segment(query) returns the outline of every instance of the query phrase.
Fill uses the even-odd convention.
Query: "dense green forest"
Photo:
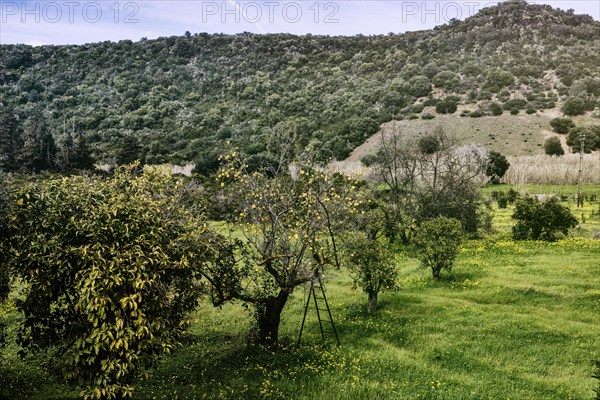
[[[26,131],[29,119],[43,120],[45,130],[59,150],[72,141],[82,148],[85,165],[91,154],[97,162],[115,162],[124,143],[138,151],[137,157],[149,163],[196,163],[198,172],[214,172],[224,142],[229,141],[247,155],[251,167],[273,163],[279,140],[293,140],[297,151],[313,151],[320,159],[343,159],[386,121],[418,117],[425,105],[437,105],[437,113],[454,113],[456,103],[472,105],[481,116],[520,110],[538,110],[561,107],[570,98],[576,106],[575,114],[600,106],[600,23],[587,16],[521,1],[510,1],[485,9],[464,21],[454,21],[431,30],[390,35],[341,37],[279,34],[260,35],[245,33],[230,35],[201,33],[147,40],[93,43],[79,46],[50,46],[0,45],[0,100],[5,114],[9,109],[15,125]]]

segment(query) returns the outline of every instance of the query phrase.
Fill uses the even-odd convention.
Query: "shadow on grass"
[[[171,399],[175,390],[181,398],[196,398],[200,392],[204,398],[218,398],[233,399],[275,397],[294,398],[294,384],[307,379],[318,382],[320,374],[328,373],[342,367],[347,358],[340,347],[331,345],[310,343],[299,346],[289,344],[271,348],[255,345],[246,345],[241,337],[225,342],[220,342],[223,335],[198,335],[190,341],[195,343],[179,350],[168,357],[164,357],[149,378],[138,382],[138,388],[134,394],[134,399],[154,398],[159,399]],[[288,387],[291,393],[282,393],[282,387]]]
[[[26,362],[17,361],[8,365],[0,363],[0,400],[17,400],[21,399],[34,400],[50,399],[57,400],[67,400],[78,399],[78,391],[75,387],[70,387],[62,383],[59,377],[46,365],[41,364],[42,356],[33,356],[28,358]]]

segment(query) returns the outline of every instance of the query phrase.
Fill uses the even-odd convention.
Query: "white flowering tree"
[[[478,227],[478,210],[481,200],[478,188],[487,179],[485,174],[488,161],[488,153],[480,146],[459,146],[457,140],[440,128],[436,128],[433,132],[423,135],[408,135],[396,130],[388,134],[382,134],[380,147],[372,165],[374,178],[386,186],[387,205],[386,212],[388,236],[393,239],[397,234],[404,243],[410,242],[411,234],[421,221],[441,216],[451,217],[459,219],[466,230],[473,231]]]

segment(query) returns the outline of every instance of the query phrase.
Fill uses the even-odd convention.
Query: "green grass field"
[[[246,335],[251,327],[251,315],[237,303],[217,309],[206,303],[198,309],[184,347],[160,361],[158,368],[137,383],[134,399],[547,399],[592,399],[598,382],[590,377],[594,371],[592,361],[600,356],[600,242],[582,237],[573,237],[556,243],[514,242],[509,238],[511,207],[496,211],[494,222],[497,233],[487,238],[468,242],[463,248],[452,273],[439,282],[432,281],[429,272],[420,268],[414,259],[399,254],[398,261],[402,272],[398,291],[380,294],[380,308],[371,314],[367,311],[365,294],[351,289],[351,280],[346,270],[328,271],[325,286],[341,341],[339,348],[331,339],[322,344],[313,308],[309,315],[301,346],[296,347],[306,293],[300,288],[295,291],[285,310],[280,333],[284,347],[277,351],[246,345]],[[61,384],[56,374],[56,364],[44,355],[31,356],[24,360],[18,358],[16,345],[10,344],[3,351],[0,363],[0,399],[50,399],[75,398],[78,390]],[[10,333],[13,337],[17,317],[13,307],[6,305],[1,308],[0,317],[9,320]],[[545,193],[548,188],[530,187],[531,193]],[[590,213],[600,205],[597,201],[585,207]],[[566,186],[561,194],[570,195],[576,188]],[[600,226],[597,215],[587,225]],[[499,187],[484,188],[487,194]],[[574,236],[585,236],[583,229]]]

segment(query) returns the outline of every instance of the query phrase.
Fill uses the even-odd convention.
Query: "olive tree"
[[[168,353],[176,346],[188,323],[188,314],[197,304],[200,292],[201,269],[213,259],[223,263],[226,258],[209,244],[215,241],[190,207],[183,207],[190,195],[183,181],[173,178],[166,168],[141,171],[136,164],[126,167],[118,167],[112,177],[75,176],[64,178],[51,178],[43,182],[23,186],[14,193],[12,210],[9,219],[11,271],[22,281],[24,298],[18,305],[24,316],[17,338],[27,353],[54,348],[66,367],[65,374],[68,379],[84,382],[83,398],[119,399],[131,396],[133,379],[143,369],[150,366],[157,355]]]
[[[463,235],[460,222],[452,218],[439,217],[431,220],[426,221],[418,228],[414,237],[413,243],[416,249],[417,258],[421,261],[422,268],[431,268],[433,280],[438,280],[441,276],[442,269],[451,271],[455,258],[458,254],[462,241]]]
[[[339,266],[336,224],[344,219],[342,215],[358,205],[359,199],[352,194],[352,186],[348,179],[313,166],[309,163],[295,164],[291,171],[280,167],[275,171],[249,171],[237,152],[232,152],[222,157],[222,166],[218,174],[222,187],[228,190],[238,199],[238,213],[228,218],[230,229],[243,235],[243,262],[228,264],[217,270],[206,272],[205,277],[211,284],[213,301],[216,306],[230,300],[239,300],[253,309],[257,325],[254,340],[260,344],[271,345],[277,343],[281,315],[289,297],[296,287],[314,279],[322,273],[325,266]]]

